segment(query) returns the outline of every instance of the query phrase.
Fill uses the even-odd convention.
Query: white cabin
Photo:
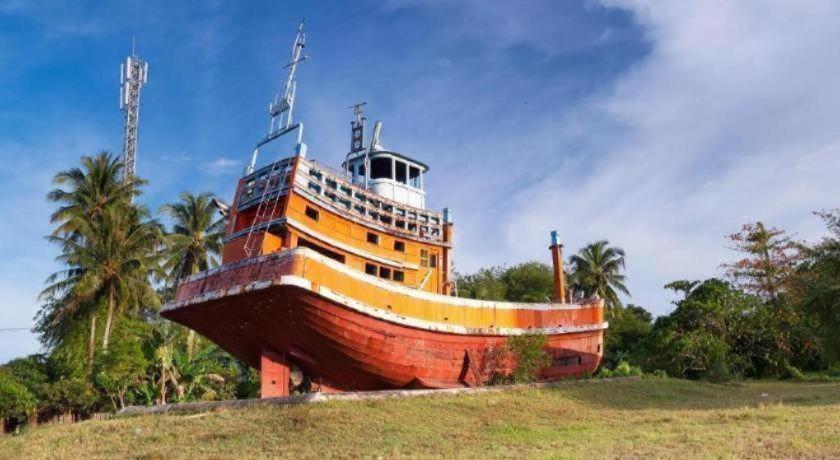
[[[423,176],[429,169],[427,165],[396,152],[385,150],[374,150],[367,155],[370,167],[370,175],[366,178],[365,162],[366,156],[364,152],[353,153],[347,158],[346,166],[349,176],[354,184],[365,186],[370,190],[384,198],[416,208],[425,209],[425,195],[423,183]]]

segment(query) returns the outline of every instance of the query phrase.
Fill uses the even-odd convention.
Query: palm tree
[[[51,215],[51,223],[58,224],[52,235],[67,235],[75,233],[80,224],[98,219],[110,206],[128,204],[133,197],[139,195],[139,187],[146,182],[136,177],[127,180],[123,179],[123,164],[120,158],[104,151],[94,156],[83,156],[81,160],[82,166],[58,172],[52,182],[60,187],[69,187],[69,191],[59,187],[48,193],[47,200],[59,204],[59,208]]]
[[[217,216],[212,194],[207,192],[196,195],[183,191],[178,202],[165,204],[160,211],[173,219],[173,232],[167,236],[167,256],[163,267],[169,274],[171,286],[166,295],[171,297],[182,278],[217,265],[221,250],[225,219]],[[190,330],[187,339],[187,357],[192,360],[195,337],[195,332]]]
[[[146,182],[137,178],[123,179],[123,164],[119,158],[103,151],[96,155],[82,157],[81,166],[58,172],[52,181],[60,187],[49,192],[46,198],[60,206],[51,216],[51,222],[57,225],[49,238],[80,242],[82,229],[97,225],[109,208],[129,206],[132,198],[139,194],[139,187]],[[88,354],[88,368],[91,369],[95,342],[97,313],[98,309],[95,302],[82,302],[71,292],[84,267],[73,266],[50,277],[47,281],[50,285],[41,293],[40,298],[45,303],[38,316],[38,323],[36,327],[46,345],[53,348],[62,342],[79,318],[89,317],[90,323]]]
[[[575,289],[581,290],[588,296],[597,295],[604,300],[608,309],[615,311],[619,310],[622,306],[618,293],[622,293],[629,296],[629,292],[624,283],[626,276],[621,273],[625,267],[624,252],[621,248],[609,246],[609,241],[601,240],[589,244],[583,248],[576,254],[571,257],[572,274],[570,280]]]
[[[196,195],[184,191],[180,196],[180,201],[163,205],[160,211],[173,219],[173,226],[172,233],[167,236],[167,256],[165,266],[175,284],[185,277],[207,269],[218,264],[218,259],[221,249],[225,220],[216,214],[217,210],[211,193],[203,193]]]
[[[155,307],[159,304],[158,296],[150,282],[150,277],[159,267],[159,255],[157,247],[161,239],[161,230],[157,222],[147,219],[147,212],[135,206],[113,206],[105,208],[96,220],[75,222],[73,233],[47,237],[62,248],[62,253],[56,259],[69,267],[52,275],[48,280],[49,285],[44,291],[45,296],[63,292],[67,299],[63,314],[70,315],[86,304],[96,303],[106,306],[106,317],[102,345],[103,349],[107,351],[114,316],[124,313],[128,308]]]

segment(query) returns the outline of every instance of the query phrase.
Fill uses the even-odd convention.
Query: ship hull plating
[[[377,309],[337,293],[340,286],[352,290],[362,289],[367,280],[354,280],[363,286],[354,285],[339,271],[329,272],[330,265],[317,255],[298,249],[294,253],[267,259],[257,264],[241,264],[191,279],[180,287],[177,301],[163,312],[163,316],[193,329],[212,340],[241,360],[258,369],[266,352],[285,357],[317,385],[337,390],[366,390],[409,387],[434,388],[482,385],[493,372],[510,370],[511,362],[493,351],[501,349],[515,329],[489,329],[439,326],[430,321],[420,321],[392,312],[401,310],[398,297]],[[551,362],[538,376],[544,380],[581,376],[595,371],[600,363],[605,323],[598,322],[601,308],[568,308],[562,312],[571,324],[571,315],[580,313],[587,323],[568,327],[562,331],[542,327],[533,330],[547,330],[548,343],[545,348]],[[334,283],[331,289],[321,283]],[[320,272],[324,277],[312,280]]]

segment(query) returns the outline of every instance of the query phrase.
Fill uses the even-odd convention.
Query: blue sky
[[[137,52],[150,62],[149,82],[142,99],[138,173],[150,181],[142,201],[154,210],[184,190],[211,191],[228,200],[253,145],[267,130],[266,106],[281,84],[296,21],[305,16],[310,59],[300,69],[296,114],[306,125],[305,139],[312,157],[337,165],[346,152],[351,103],[367,101],[369,119],[383,119],[383,145],[412,154],[433,167],[426,183],[431,208],[452,207],[456,218],[456,270],[535,259],[548,261],[548,231],[557,228],[569,251],[602,237],[627,250],[630,299],[660,315],[671,310],[671,295],[661,288],[668,280],[719,275],[719,264],[731,258],[723,237],[745,222],[760,219],[814,241],[824,232],[811,210],[837,207],[840,194],[840,95],[835,81],[840,72],[840,3],[751,1],[650,2],[639,0],[502,2],[409,0],[337,2],[34,2],[0,0],[0,207],[6,212],[0,223],[0,328],[31,327],[43,279],[53,270],[56,250],[45,242],[50,207],[44,198],[56,170],[73,166],[81,155],[121,148],[121,115],[117,107],[119,65],[137,38]],[[0,332],[0,361],[39,350],[36,339],[29,332]]]

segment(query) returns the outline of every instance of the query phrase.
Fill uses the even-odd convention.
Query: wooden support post
[[[261,382],[260,398],[268,398],[286,396],[290,395],[290,367],[285,352],[278,353],[264,349],[261,354],[260,372]]]
[[[554,274],[554,286],[556,303],[565,303],[565,282],[563,268],[563,257],[562,252],[563,246],[559,243],[558,236],[556,231],[551,231],[551,244],[550,249],[552,257],[552,262]]]

